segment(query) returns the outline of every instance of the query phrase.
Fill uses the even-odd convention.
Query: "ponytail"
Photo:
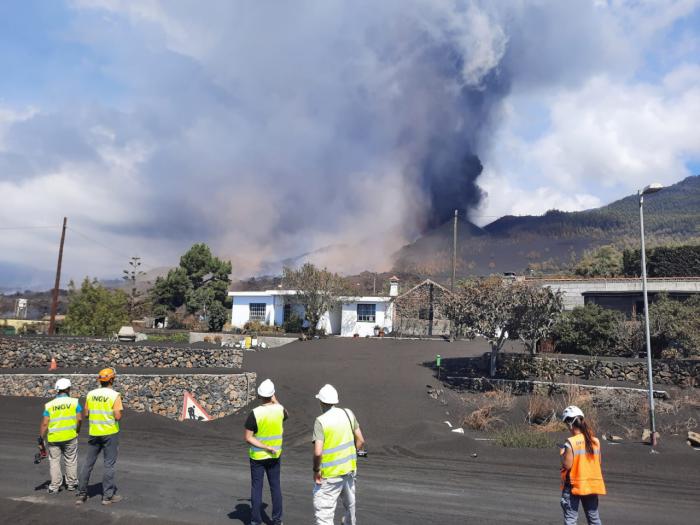
[[[593,441],[593,435],[592,431],[590,427],[582,417],[576,417],[572,423],[572,426],[580,430],[584,437],[585,443],[585,447],[587,454],[594,454]]]

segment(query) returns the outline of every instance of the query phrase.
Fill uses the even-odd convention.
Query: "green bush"
[[[504,447],[511,448],[554,448],[556,444],[553,438],[544,432],[536,432],[525,426],[510,426],[496,433],[494,437],[497,444]]]
[[[208,314],[208,329],[212,332],[218,332],[222,331],[223,327],[228,320],[228,311],[221,302],[213,302],[210,306]]]
[[[148,341],[153,342],[161,342],[184,343],[189,343],[189,333],[185,332],[175,332],[171,334],[148,334]]]
[[[583,307],[578,307],[571,311],[565,312],[554,326],[552,335],[558,352],[574,354],[601,355],[619,355],[620,336],[619,331],[621,323],[625,322],[624,316],[618,311],[606,309],[594,304],[588,304]]]
[[[303,326],[303,320],[297,315],[293,314],[283,323],[283,328],[286,333],[301,333]]]
[[[652,350],[655,357],[661,357],[663,353],[668,356],[676,354],[683,357],[700,356],[700,296],[695,296],[686,300],[673,299],[664,294],[657,297],[649,308],[650,326],[652,341]]]

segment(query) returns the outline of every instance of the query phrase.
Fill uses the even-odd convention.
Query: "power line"
[[[6,231],[11,230],[21,230],[42,229],[56,229],[61,228],[58,226],[26,226],[22,227],[0,227],[0,230]]]
[[[73,232],[77,234],[83,238],[100,246],[105,249],[109,250],[113,253],[125,258],[125,260],[130,260],[133,255],[128,255],[87,235],[71,226],[66,227]],[[141,264],[144,270],[149,270],[154,269],[146,265]]]

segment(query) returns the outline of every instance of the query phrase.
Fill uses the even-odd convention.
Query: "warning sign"
[[[212,420],[212,417],[203,409],[190,392],[184,390],[183,407],[180,420],[186,420],[207,421]]]

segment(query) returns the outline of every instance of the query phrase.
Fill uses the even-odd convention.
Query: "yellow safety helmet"
[[[105,382],[115,378],[116,374],[115,370],[111,368],[105,368],[100,371],[98,375],[98,378],[101,382]]]

